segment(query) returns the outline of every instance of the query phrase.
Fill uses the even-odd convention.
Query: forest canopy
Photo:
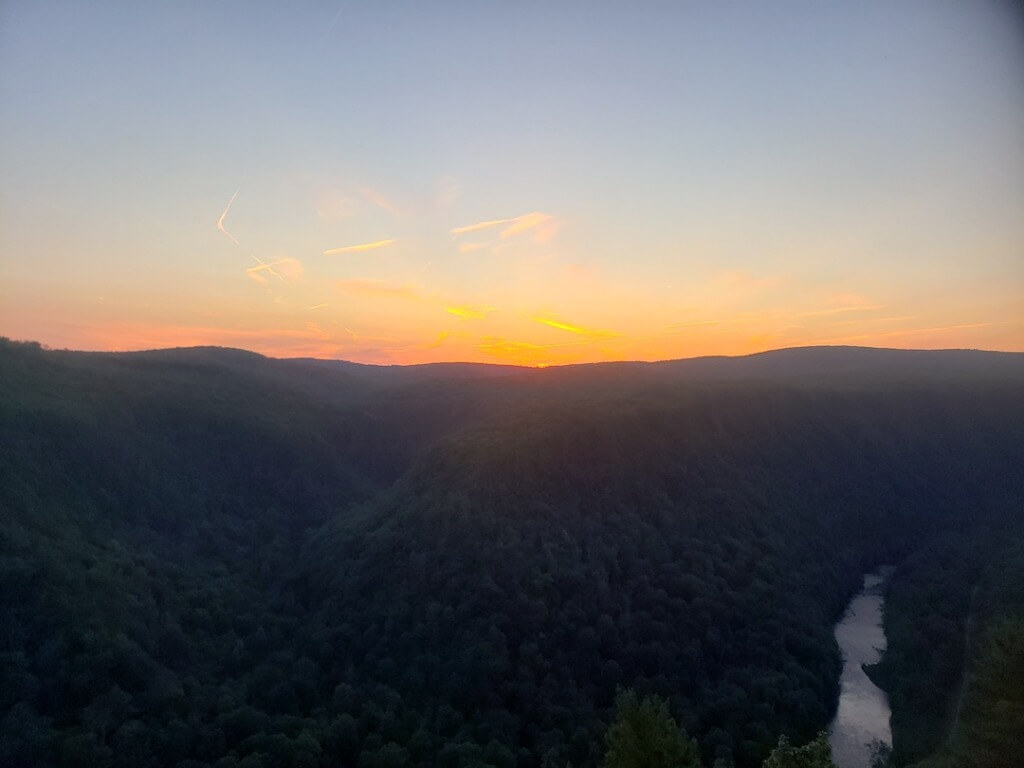
[[[785,744],[812,743],[834,712],[840,661],[831,627],[867,569],[982,535],[1017,536],[1024,496],[1024,356],[966,352],[918,353],[855,349],[792,350],[751,358],[533,370],[479,366],[425,366],[406,369],[270,359],[239,351],[206,348],[126,354],[72,353],[5,341],[0,344],[0,623],[0,761],[6,765],[175,766],[485,766],[519,768],[608,765],[606,732],[622,708],[652,706],[687,737],[661,733],[680,759],[752,768]],[[993,678],[979,665],[965,708],[980,713]],[[995,622],[976,661],[1014,651]]]

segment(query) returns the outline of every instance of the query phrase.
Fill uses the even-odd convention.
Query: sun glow
[[[789,26],[782,8],[770,35],[743,14],[676,3],[642,12],[602,5],[588,17],[595,35],[583,35],[576,12],[558,5],[524,39],[493,6],[476,9],[485,38],[464,35],[464,14],[445,3],[395,18],[376,4],[331,13],[311,38],[308,21],[257,3],[250,11],[261,23],[241,26],[222,3],[202,11],[219,23],[194,28],[186,60],[159,30],[180,27],[191,14],[172,4],[144,4],[130,23],[101,3],[54,16],[44,3],[14,3],[0,55],[5,72],[17,72],[0,105],[0,335],[80,349],[134,349],[193,344],[239,346],[275,355],[319,355],[385,363],[462,360],[544,365],[627,359],[652,360],[819,344],[1024,350],[1024,186],[1021,50],[995,11],[901,8],[919,34],[911,40],[889,34],[889,11],[822,5]],[[436,57],[397,41],[423,41],[428,27]],[[238,51],[265,51],[269,59],[255,69]],[[616,38],[622,48],[612,60],[597,42]],[[379,33],[392,25],[396,36],[383,55]],[[103,110],[94,109],[87,94],[102,94]],[[797,35],[804,22],[821,34]]]

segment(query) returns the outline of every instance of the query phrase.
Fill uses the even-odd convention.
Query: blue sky
[[[200,343],[379,362],[467,359],[547,364],[582,360],[679,357],[815,343],[861,343],[874,346],[1024,348],[1024,16],[1009,3],[556,3],[141,3],[62,3],[11,1],[0,12],[0,334],[74,348],[121,349]]]

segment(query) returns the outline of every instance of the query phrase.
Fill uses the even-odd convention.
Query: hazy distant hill
[[[379,368],[335,361],[275,360],[236,350],[205,348],[114,354],[60,352],[0,341],[0,621],[6,629],[0,665],[0,760],[9,765],[309,765],[596,766],[617,685],[668,696],[677,719],[700,741],[704,756],[755,767],[783,731],[800,740],[823,728],[835,703],[838,657],[830,627],[866,567],[902,557],[944,534],[1017,530],[1024,517],[1024,355],[967,351],[915,352],[836,347],[786,350],[744,357],[530,369],[464,364]]]

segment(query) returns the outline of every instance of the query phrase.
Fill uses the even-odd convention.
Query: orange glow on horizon
[[[314,357],[378,364],[415,364],[427,362],[501,362],[530,367],[628,360],[652,361],[714,355],[743,355],[780,348],[819,345],[845,345],[919,349],[992,348],[996,345],[971,343],[969,333],[993,328],[993,324],[968,324],[823,338],[811,337],[731,334],[724,338],[670,334],[640,338],[587,338],[561,344],[545,344],[493,335],[467,337],[440,330],[430,339],[368,337],[348,328],[308,322],[299,327],[268,328],[257,330],[208,326],[142,326],[124,323],[111,323],[63,333],[64,341],[56,343],[13,333],[12,338],[41,341],[45,346],[92,351],[126,351],[195,346],[218,346],[244,349],[277,358]],[[1024,351],[1021,346],[1006,351]]]

